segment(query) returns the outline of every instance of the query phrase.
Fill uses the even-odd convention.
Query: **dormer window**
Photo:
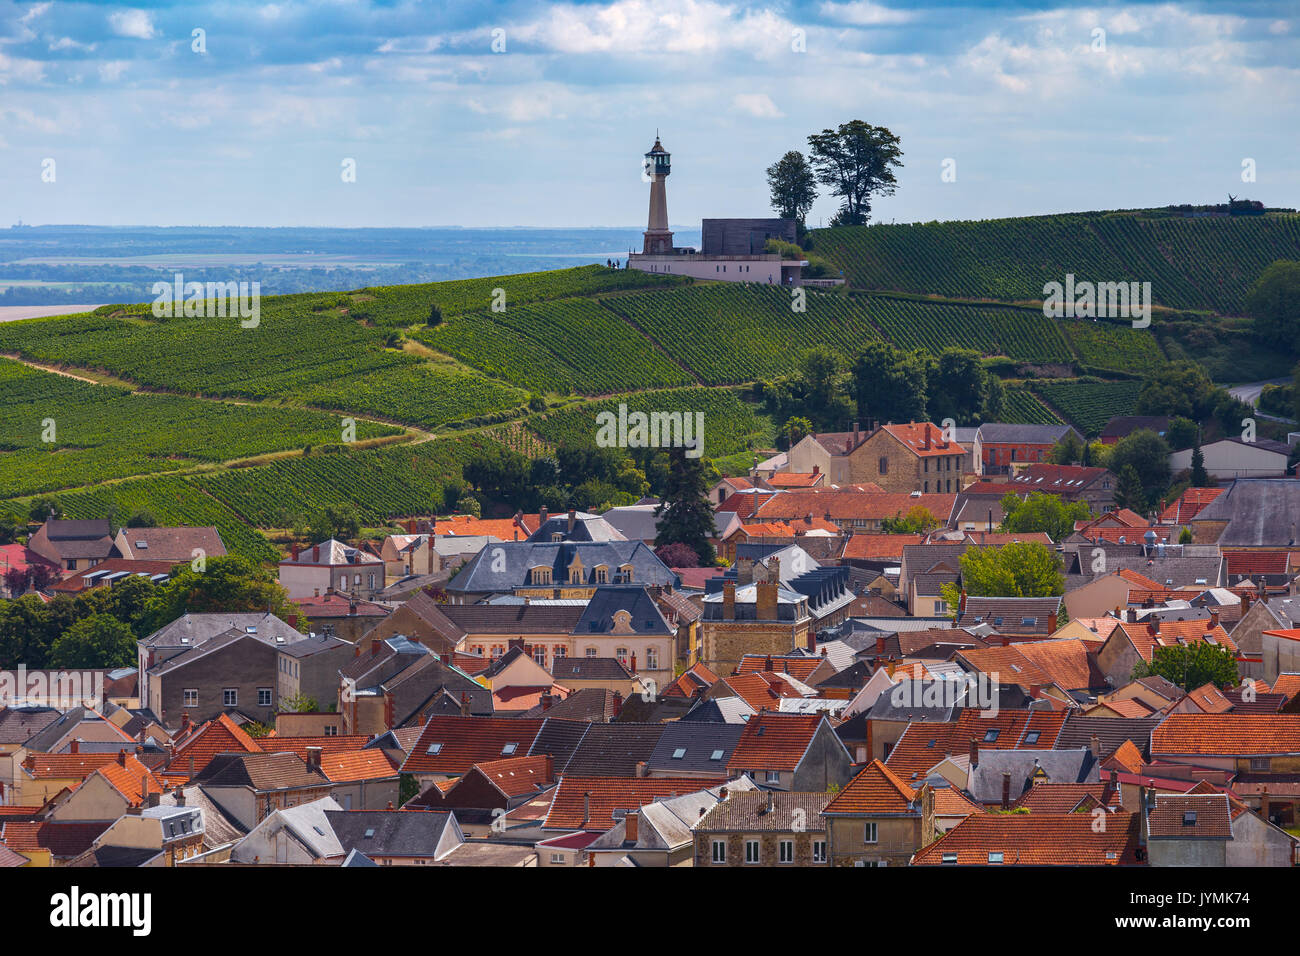
[[[633,580],[633,566],[630,564],[626,564],[620,567],[620,576],[623,583],[631,583]]]
[[[595,578],[595,582],[599,584],[608,584],[608,566],[600,565],[594,569]]]
[[[531,569],[531,583],[534,585],[549,585],[551,582],[551,569],[548,567],[535,567]]]

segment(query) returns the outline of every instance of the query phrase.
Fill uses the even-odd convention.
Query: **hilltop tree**
[[[781,430],[781,436],[786,443],[786,448],[793,448],[796,444],[813,431],[812,423],[807,418],[798,416],[791,416]]]
[[[985,402],[987,373],[980,362],[980,353],[972,350],[952,348],[942,351],[927,373],[927,416],[929,420],[939,422],[949,417],[959,424],[970,424],[978,419]]]
[[[1295,353],[1300,339],[1300,261],[1277,260],[1265,268],[1247,295],[1246,306],[1252,319],[1255,333],[1263,342],[1277,347],[1288,353]]]
[[[889,534],[904,534],[928,532],[939,526],[939,521],[930,510],[919,504],[909,509],[905,515],[897,514],[892,518],[884,518],[881,523],[881,532]]]
[[[717,557],[709,540],[715,533],[713,510],[707,496],[707,474],[704,461],[698,458],[686,458],[685,448],[675,447],[669,450],[669,469],[662,501],[655,511],[658,522],[655,542],[656,548],[677,543],[685,544],[695,552],[702,566],[712,565]]]
[[[1137,399],[1136,410],[1138,414],[1180,416],[1203,422],[1212,412],[1216,401],[1215,386],[1203,367],[1194,361],[1183,360],[1167,363],[1159,367],[1144,379]]]
[[[808,137],[812,164],[821,183],[830,187],[832,194],[843,199],[840,209],[831,225],[863,225],[870,219],[872,195],[892,195],[897,185],[894,170],[902,167],[900,139],[886,128],[873,126],[861,120],[854,120],[835,129],[828,128]]]
[[[793,149],[766,170],[772,207],[781,218],[795,219],[802,230],[806,217],[817,197],[816,174],[802,153]]]

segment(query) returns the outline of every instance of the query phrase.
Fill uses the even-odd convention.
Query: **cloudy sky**
[[[764,168],[789,149],[806,149],[807,134],[857,117],[899,134],[905,155],[897,196],[876,203],[879,221],[925,221],[1224,200],[1227,193],[1300,207],[1300,5],[1293,0],[1229,0],[1201,3],[948,2],[637,0],[477,3],[428,0],[320,0],[316,2],[5,3],[0,4],[0,223],[388,226],[639,225],[645,221],[646,193],[638,165],[658,129],[674,158],[668,196],[671,222],[698,226],[700,217],[767,214]],[[812,222],[834,215],[833,198],[815,206]],[[1241,182],[1245,160],[1252,160],[1257,182]],[[355,163],[355,182],[343,182],[347,161]],[[942,181],[947,159],[957,178]]]

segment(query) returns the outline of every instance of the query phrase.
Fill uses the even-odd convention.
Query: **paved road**
[[[1272,384],[1288,384],[1293,380],[1289,378],[1280,378],[1272,380],[1242,384],[1229,389],[1230,394],[1256,408],[1264,386]],[[1262,418],[1274,421],[1287,422],[1291,420],[1257,411],[1257,415]]]

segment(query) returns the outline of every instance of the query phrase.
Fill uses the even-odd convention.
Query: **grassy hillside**
[[[1072,273],[1082,281],[1151,281],[1154,302],[1171,308],[1241,315],[1247,289],[1265,266],[1279,258],[1300,259],[1300,215],[1273,212],[1265,216],[1187,219],[1136,210],[992,220],[835,228],[812,231],[813,250],[839,267],[854,287],[1010,301],[1042,300],[1044,284]]]

